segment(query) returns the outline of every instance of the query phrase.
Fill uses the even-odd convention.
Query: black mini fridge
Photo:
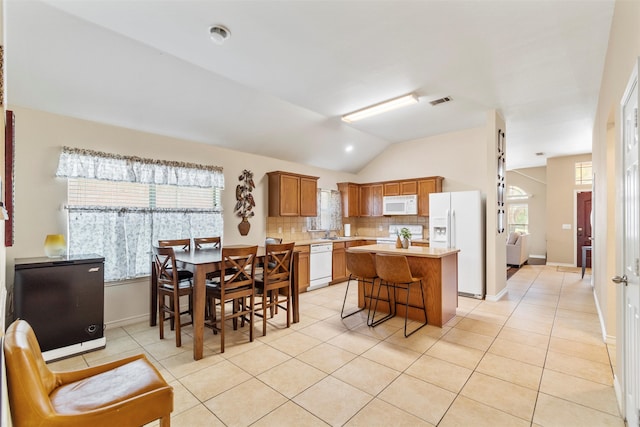
[[[51,361],[105,347],[107,342],[104,336],[104,258],[98,255],[89,255],[67,256],[56,258],[15,258],[14,307],[15,318],[25,319],[33,328],[46,361]]]

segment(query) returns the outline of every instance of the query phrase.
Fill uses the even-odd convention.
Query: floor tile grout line
[[[488,406],[496,410],[511,416],[521,419],[530,423],[531,425],[533,422],[533,417],[535,413],[535,404],[531,415],[531,419],[527,420],[508,412],[494,406],[487,405],[487,404],[461,394],[466,385],[468,384],[472,376],[477,372],[480,374],[487,375],[482,373],[477,370],[484,357],[488,354],[491,347],[495,342],[500,333],[503,330],[510,317],[520,304],[526,292],[525,292],[511,312],[505,322],[500,327],[499,331],[492,339],[491,343],[484,352],[482,356],[474,367],[471,373],[465,382],[460,388],[455,397],[436,425],[439,425],[452,407],[456,400],[462,396],[485,406]],[[469,313],[470,314],[482,304],[478,304],[463,317],[468,318]],[[535,280],[535,278],[527,288],[527,292]],[[509,382],[500,378],[494,377],[495,378],[502,381]],[[536,279],[539,275],[539,272],[536,276]],[[450,332],[449,330],[444,336]],[[456,327],[453,325],[452,329]]]

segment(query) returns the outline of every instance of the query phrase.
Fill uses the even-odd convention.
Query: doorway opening
[[[583,262],[585,268],[591,268],[592,225],[591,219],[592,211],[592,191],[577,192],[576,213],[577,211],[576,226],[576,267],[583,267]]]

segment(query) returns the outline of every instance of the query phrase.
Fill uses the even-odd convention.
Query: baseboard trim
[[[617,399],[617,403],[620,414],[624,414],[623,400],[624,398],[621,384],[617,375],[614,372],[613,385],[615,394]]]
[[[508,293],[508,289],[506,287],[500,291],[497,295],[487,295],[485,296],[485,300],[493,302],[497,302],[498,301],[502,298]]]
[[[598,316],[602,334],[603,342],[607,343],[608,338],[606,327],[600,305],[597,293],[596,292],[594,287],[592,292]]]
[[[546,266],[550,266],[569,267],[576,267],[576,265],[575,264],[567,263],[561,263],[551,262],[547,262]]]
[[[535,254],[531,254],[530,253],[529,258],[546,259],[546,255],[539,255]]]
[[[114,321],[105,323],[107,329],[110,327],[115,328],[125,326],[141,322],[150,318],[149,313],[144,314]]]

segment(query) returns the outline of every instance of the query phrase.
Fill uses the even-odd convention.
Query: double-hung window
[[[105,257],[105,281],[111,281],[135,278],[150,274],[150,246],[161,239],[172,239],[211,236],[222,236],[223,226],[221,194],[224,184],[222,169],[218,167],[128,157],[64,147],[61,154],[57,175],[68,179],[68,242],[70,254],[98,254]]]
[[[517,231],[523,233],[528,233],[529,219],[528,201],[529,196],[522,188],[515,186],[509,186],[507,193],[508,231],[513,232]]]

